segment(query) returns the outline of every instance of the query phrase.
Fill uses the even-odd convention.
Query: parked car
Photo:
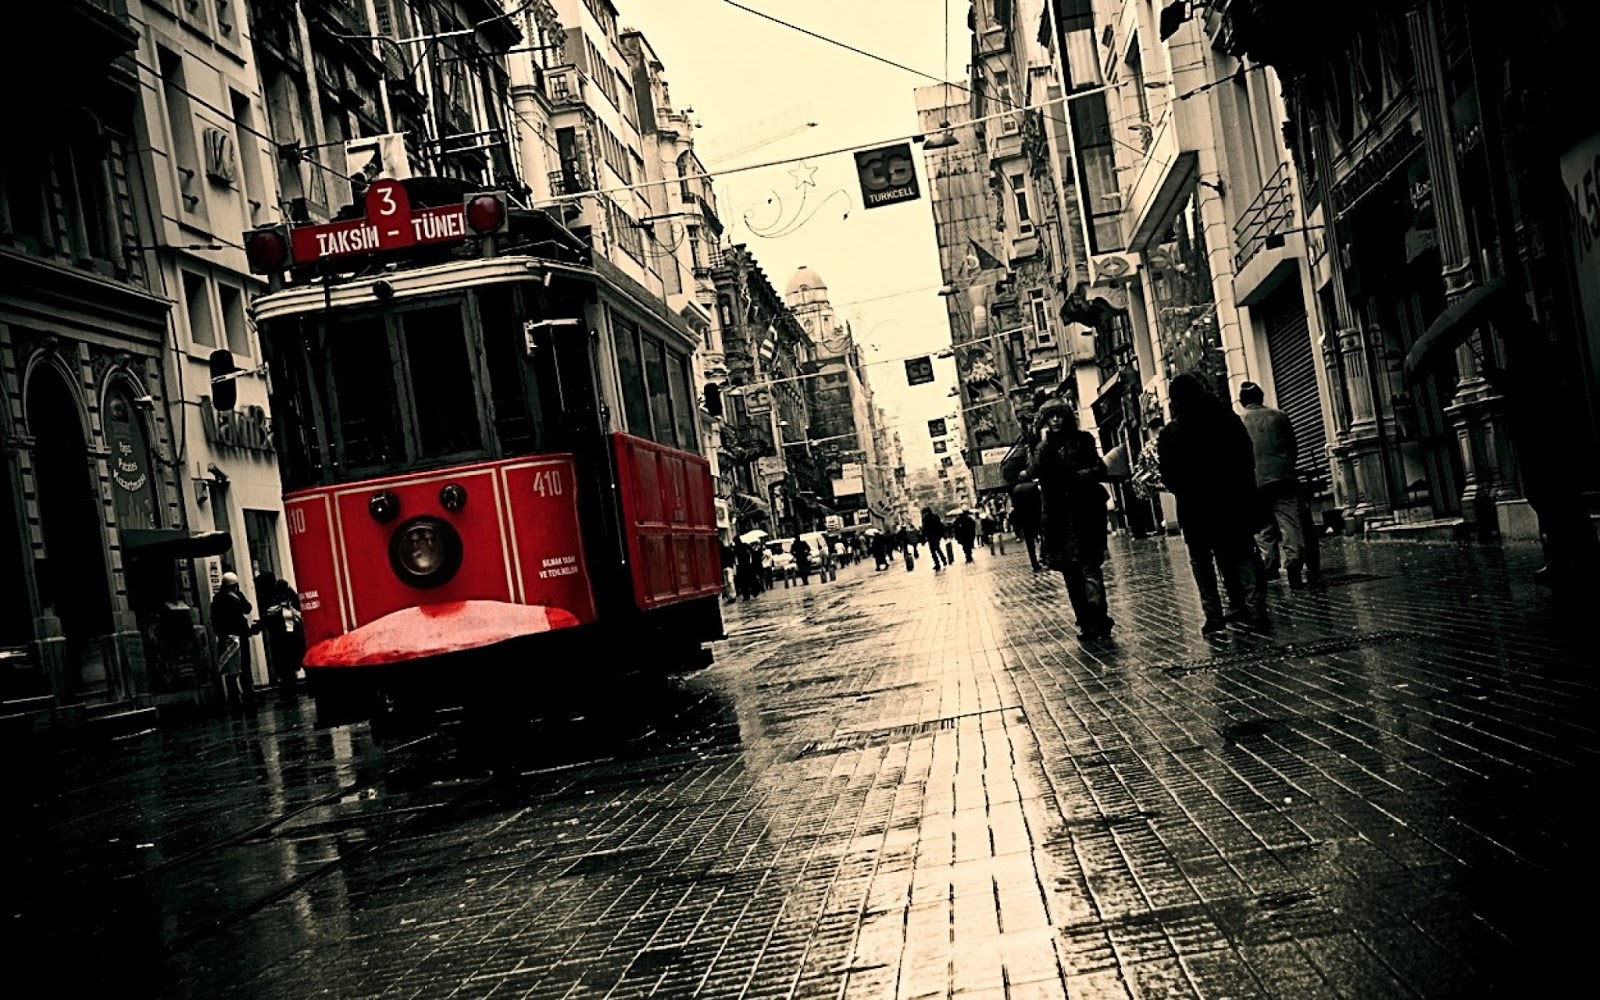
[[[767,549],[772,557],[772,563],[775,574],[781,576],[790,573],[794,567],[794,559],[790,549],[794,539],[790,538],[772,539],[767,542]]]

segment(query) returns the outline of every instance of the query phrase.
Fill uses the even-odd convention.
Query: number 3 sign
[[[862,190],[863,207],[877,207],[918,199],[920,195],[917,179],[915,163],[909,144],[903,143],[897,145],[855,152],[855,157]]]

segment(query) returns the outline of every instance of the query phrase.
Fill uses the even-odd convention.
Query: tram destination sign
[[[366,217],[290,229],[291,259],[294,264],[299,265],[407,248],[456,242],[470,236],[463,204],[453,204],[413,210],[402,183],[394,180],[378,180],[370,186],[366,195]]]

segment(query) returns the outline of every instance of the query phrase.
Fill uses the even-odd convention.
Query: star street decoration
[[[816,183],[814,178],[817,168],[803,161],[790,171],[789,175],[795,179],[796,190],[802,190],[807,187],[815,187]]]

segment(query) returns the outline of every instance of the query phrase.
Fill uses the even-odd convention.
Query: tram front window
[[[409,310],[400,314],[400,331],[408,370],[420,457],[430,458],[485,450],[479,415],[473,368],[468,349],[461,303]]]
[[[383,467],[399,462],[404,454],[402,427],[399,417],[390,343],[383,316],[375,314],[350,317],[339,323],[329,323],[325,336],[329,403],[335,408],[338,431],[338,465],[346,472]]]

